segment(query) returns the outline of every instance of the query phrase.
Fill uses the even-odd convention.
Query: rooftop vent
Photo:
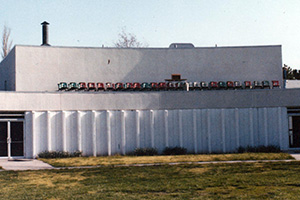
[[[50,44],[48,44],[48,27],[49,23],[45,21],[41,23],[42,27],[42,45],[40,46],[50,46]]]
[[[191,43],[174,43],[170,44],[169,48],[176,49],[191,49],[195,48],[193,44]]]

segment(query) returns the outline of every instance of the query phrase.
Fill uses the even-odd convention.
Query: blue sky
[[[167,47],[174,42],[189,42],[198,47],[215,46],[215,43],[219,46],[264,45],[282,45],[283,63],[295,68],[300,68],[300,0],[104,0],[7,0],[0,0],[0,31],[4,25],[10,27],[13,44],[36,45],[41,45],[41,22],[46,21],[50,22],[49,33],[49,43],[53,46],[88,46],[92,47],[111,46],[118,39],[118,35],[124,26],[128,32],[134,33],[141,42],[148,43],[149,47]]]

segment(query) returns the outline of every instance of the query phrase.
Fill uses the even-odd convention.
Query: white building
[[[179,74],[189,82],[202,81],[252,81],[278,81],[281,87],[283,83],[281,67],[281,46],[218,47],[210,48],[138,48],[128,49],[106,48],[84,48],[41,46],[15,46],[9,54],[0,64],[0,104],[0,157],[19,156],[28,158],[35,157],[38,153],[48,150],[81,151],[88,156],[126,154],[139,147],[155,147],[161,152],[165,147],[185,147],[190,152],[201,153],[224,152],[233,152],[240,146],[278,145],[283,150],[300,147],[300,138],[298,110],[300,106],[300,90],[278,88],[272,89],[211,90],[201,91],[104,91],[57,91],[57,83],[62,82],[162,82],[173,74]]]

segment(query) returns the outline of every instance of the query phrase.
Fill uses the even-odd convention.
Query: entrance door
[[[12,121],[8,120],[10,121],[1,121],[0,124],[0,156],[9,157],[25,156],[24,155],[24,144],[23,140],[24,134],[23,135],[24,130],[24,126],[23,121]]]
[[[290,137],[290,147],[293,148],[299,148],[300,146],[300,116],[290,116],[289,125],[290,135],[289,133]]]

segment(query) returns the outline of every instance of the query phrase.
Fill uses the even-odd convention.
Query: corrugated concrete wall
[[[39,153],[47,150],[82,151],[84,155],[89,156],[124,154],[134,151],[135,148],[152,147],[156,148],[161,152],[166,147],[173,147],[177,146],[184,147],[190,152],[201,153],[224,152],[231,152],[236,150],[240,146],[277,145],[284,149],[288,148],[288,131],[287,113],[286,108],[280,107],[272,108],[247,108],[225,109],[196,109],[174,110],[124,110],[90,111],[40,111],[26,112],[25,117],[26,136],[25,139],[25,157],[34,157]]]

